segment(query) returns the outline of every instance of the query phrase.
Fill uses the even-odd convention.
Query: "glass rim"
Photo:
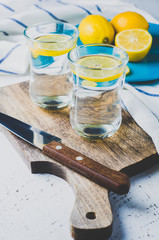
[[[35,42],[50,43],[66,42],[67,42],[74,39],[78,38],[79,34],[79,31],[77,27],[72,24],[58,21],[51,21],[47,22],[40,22],[29,26],[25,28],[24,32],[23,33],[26,38],[27,39],[28,39]],[[45,41],[41,41],[36,39],[32,37],[29,37],[27,33],[27,31],[28,31],[33,27],[39,26],[39,25],[43,26],[41,25],[54,24],[60,24],[58,23],[72,27],[72,29],[74,29],[76,33],[74,37],[70,37],[72,38],[70,39],[59,41],[51,41],[53,42],[49,41],[51,42]],[[45,35],[42,35],[39,37],[43,36]],[[50,35],[52,34],[47,34]]]
[[[69,51],[67,55],[68,56],[68,60],[69,60],[71,64],[79,68],[87,69],[92,70],[111,70],[115,69],[120,68],[128,63],[129,59],[129,57],[125,50],[122,49],[117,47],[110,44],[101,44],[95,43],[97,44],[88,44],[77,46]],[[89,47],[94,46],[108,47],[116,49],[123,53],[125,57],[122,61],[122,63],[117,66],[113,67],[105,68],[92,68],[84,66],[81,65],[71,59],[71,54],[72,52],[77,50],[81,48],[85,48],[91,46]]]

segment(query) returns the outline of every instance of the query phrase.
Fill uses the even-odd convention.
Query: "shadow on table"
[[[131,240],[138,239],[142,240],[151,239],[158,239],[159,229],[158,227],[159,223],[159,197],[158,193],[159,171],[159,163],[157,165],[146,171],[131,178],[131,187],[129,192],[127,195],[121,196],[111,192],[109,196],[110,201],[112,209],[114,221],[113,222],[113,228],[112,235],[108,240],[128,240],[133,239]]]

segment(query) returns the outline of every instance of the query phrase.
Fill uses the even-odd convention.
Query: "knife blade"
[[[114,192],[118,194],[125,194],[129,191],[130,183],[128,176],[124,173],[119,172],[109,168],[78,152],[68,147],[61,143],[61,139],[53,135],[47,133],[19,120],[0,112],[0,124],[6,128],[11,132],[34,146],[42,150],[44,154],[52,158],[63,165],[71,169],[92,181],[109,190]]]

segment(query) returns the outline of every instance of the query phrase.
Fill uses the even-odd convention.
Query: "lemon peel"
[[[114,39],[114,35],[115,33],[114,29],[112,25],[107,19],[100,15],[89,15],[82,20],[79,26],[79,32],[80,32],[79,36],[83,44],[100,43],[112,43]]]
[[[116,32],[116,33],[129,29],[138,28],[148,30],[149,26],[149,24],[145,18],[140,14],[136,12],[128,11],[117,14],[111,21],[111,22]]]

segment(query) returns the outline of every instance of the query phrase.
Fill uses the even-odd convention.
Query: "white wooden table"
[[[63,180],[48,174],[42,175],[38,174],[32,175],[18,154],[5,137],[1,131],[0,134],[0,207],[0,240],[29,240],[71,240],[69,229],[69,218],[74,200],[74,196],[72,191],[68,184]],[[118,196],[114,193],[110,193],[110,200],[112,207],[114,217],[113,232],[110,240],[148,240],[159,240],[159,185],[159,164],[141,174],[131,178],[131,188],[129,193],[125,196]],[[127,2],[134,2],[138,8],[142,8],[159,19],[158,8],[159,10],[159,1],[155,0],[147,1],[127,0]],[[0,83],[2,85],[10,82],[10,79],[5,80]]]

